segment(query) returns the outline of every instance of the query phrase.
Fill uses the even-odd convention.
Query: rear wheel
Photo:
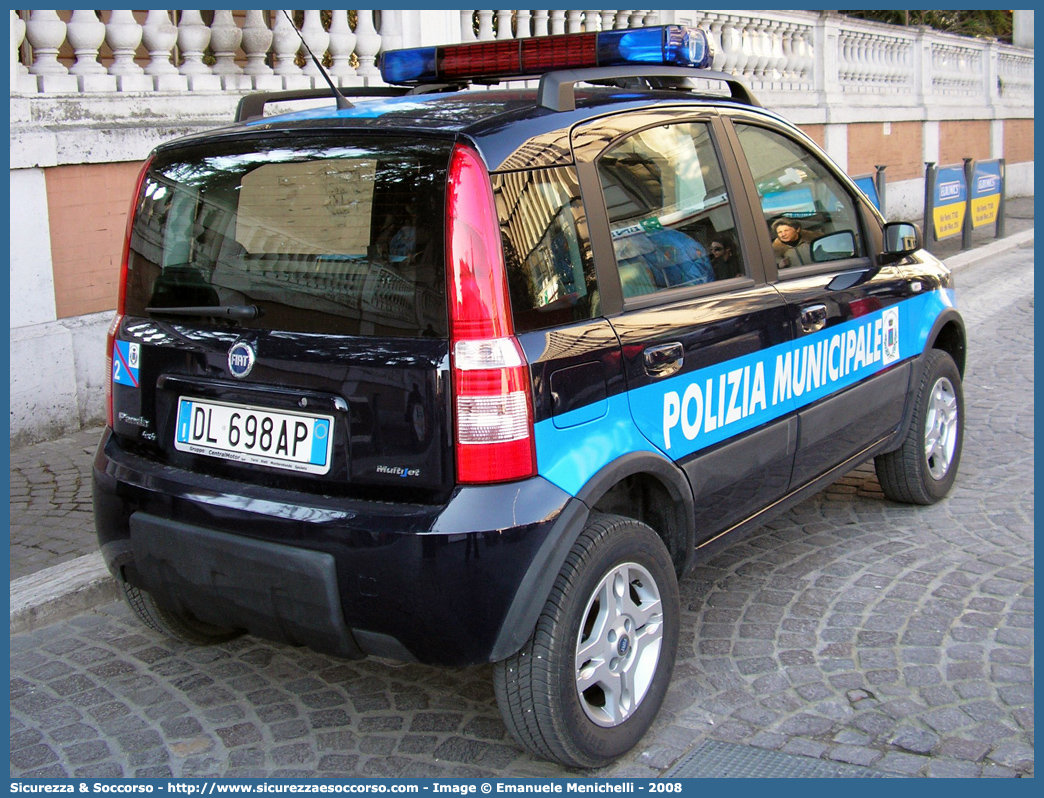
[[[126,603],[141,623],[150,628],[176,640],[193,645],[209,645],[233,639],[242,633],[238,630],[215,626],[205,623],[186,613],[173,612],[159,605],[148,591],[134,586],[119,578],[119,584]]]
[[[668,687],[676,653],[680,614],[677,581],[669,553],[653,530],[636,520],[620,516],[594,515],[569,554],[530,639],[516,655],[494,665],[494,686],[501,713],[515,740],[534,755],[574,767],[605,766],[634,746],[643,736],[655,718]]]
[[[877,456],[875,467],[883,491],[888,498],[900,502],[927,505],[938,501],[948,493],[956,477],[962,449],[964,413],[963,394],[960,374],[951,356],[940,350],[931,350],[926,356],[926,362],[915,402],[912,422],[902,445],[898,450]]]

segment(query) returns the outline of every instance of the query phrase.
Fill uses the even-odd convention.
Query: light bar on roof
[[[560,35],[388,51],[382,54],[380,68],[383,81],[393,84],[404,84],[482,80],[539,75],[554,70],[642,64],[705,68],[710,65],[711,55],[706,33],[696,28],[674,25],[653,27]]]

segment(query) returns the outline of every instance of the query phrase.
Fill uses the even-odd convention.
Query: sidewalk
[[[11,450],[10,521],[11,633],[40,627],[117,598],[116,589],[97,551],[91,506],[91,465],[102,428],[92,428],[52,441]],[[1033,241],[1034,197],[1013,199],[1007,202],[1007,238],[996,240],[992,226],[973,233],[973,249],[961,253],[959,236],[932,246],[936,254],[956,270],[997,257],[1001,253]]]

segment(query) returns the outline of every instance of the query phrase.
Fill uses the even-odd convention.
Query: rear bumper
[[[514,653],[528,637],[567,552],[587,519],[587,507],[541,477],[503,485],[459,488],[443,506],[396,504],[317,496],[207,477],[162,465],[123,449],[107,429],[94,461],[94,508],[99,544],[110,571],[151,592],[161,604],[189,611],[207,622],[345,657],[373,655],[459,666],[500,659]]]

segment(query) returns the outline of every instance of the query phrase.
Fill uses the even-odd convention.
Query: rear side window
[[[703,123],[678,123],[640,130],[606,151],[599,159],[598,169],[608,214],[612,239],[624,297],[640,296],[671,288],[698,285],[738,276],[744,272],[736,240],[733,214],[720,165],[710,137],[709,126]]]
[[[570,167],[493,174],[492,178],[506,264],[515,330],[519,332],[562,325],[593,318],[599,314],[599,298],[591,254],[586,220],[575,170]]]
[[[450,143],[342,136],[335,138],[298,137],[215,144],[156,157],[144,181],[132,230],[125,305],[129,314],[185,320],[187,309],[220,306],[256,306],[259,316],[241,321],[242,326],[286,331],[400,337],[443,336],[447,333],[444,269],[444,194]]]

